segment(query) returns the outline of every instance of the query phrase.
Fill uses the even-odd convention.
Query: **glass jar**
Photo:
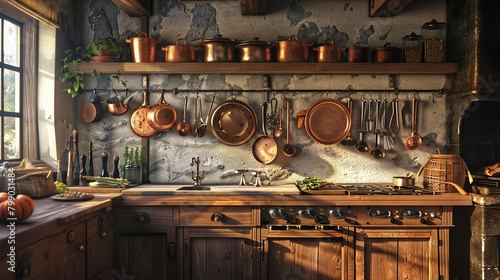
[[[445,23],[439,23],[434,19],[431,21],[426,23],[422,26],[424,62],[444,62],[445,52],[445,38],[446,34]]]
[[[418,35],[417,35],[413,32],[409,35],[407,35],[403,37],[403,54],[404,62],[411,63],[421,62],[422,60],[422,36]]]
[[[123,173],[123,178],[128,180],[131,184],[141,184],[142,180],[142,171],[140,166],[138,165],[127,165],[129,166],[124,166]]]

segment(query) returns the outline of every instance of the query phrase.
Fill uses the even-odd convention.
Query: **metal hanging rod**
[[[243,90],[239,89],[235,90],[225,89],[209,90],[203,89],[197,90],[191,89],[86,89],[83,91],[91,91],[95,90],[100,92],[105,91],[125,92],[126,91],[137,91],[141,92],[145,90],[149,92],[161,92],[162,90],[169,91],[175,91],[177,93],[181,92],[202,93],[206,93],[223,92],[232,93],[236,92],[261,93],[265,92],[270,93],[286,93],[305,92],[309,93],[314,92],[343,93],[391,93],[397,94],[402,93],[432,93],[441,96],[445,94],[445,88],[439,89],[425,89],[421,90],[417,89],[394,89],[382,90],[378,89],[374,90],[366,89],[331,89],[327,90],[323,89],[311,89],[303,90],[305,89],[289,90],[282,89],[276,90]]]

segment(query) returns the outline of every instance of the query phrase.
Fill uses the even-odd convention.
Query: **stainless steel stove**
[[[307,191],[301,190],[302,194],[332,195],[437,195],[441,193],[433,191],[419,187],[413,186],[398,187],[391,184],[385,183],[355,183],[353,184],[347,183],[343,184],[330,184],[322,187],[318,190],[309,190]]]

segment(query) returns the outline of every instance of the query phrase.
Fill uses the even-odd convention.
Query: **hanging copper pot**
[[[162,48],[163,51],[165,51],[165,62],[192,62],[196,60],[196,51],[201,48],[193,46],[187,44],[185,38],[181,38],[177,40],[176,45],[169,45]],[[184,44],[179,43],[184,41]]]
[[[307,112],[305,119],[305,126],[307,134],[315,141],[320,144],[327,145],[336,144],[346,137],[347,133],[350,131],[351,123],[351,118],[349,112],[345,106],[337,101],[329,100],[323,100],[313,105]]]
[[[177,118],[177,114],[175,109],[165,101],[164,95],[164,91],[162,88],[161,94],[161,98],[160,103],[150,108],[147,115],[147,121],[149,125],[153,128],[158,131],[168,131],[173,128],[176,123]]]
[[[133,61],[137,63],[150,62],[154,62],[156,53],[156,43],[160,43],[160,39],[150,38],[152,37],[147,37],[147,33],[141,32],[138,37],[133,37],[125,40],[126,42],[131,44],[131,49]]]
[[[288,40],[276,42],[277,48],[277,62],[307,62],[309,59],[309,47],[313,45],[312,43],[298,39],[296,35],[291,35]]]

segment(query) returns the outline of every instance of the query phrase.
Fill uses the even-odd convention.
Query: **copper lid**
[[[199,45],[201,45],[209,43],[223,43],[234,44],[236,43],[234,39],[224,38],[222,38],[222,35],[218,35],[218,36],[210,38],[204,39],[203,41],[199,42]]]
[[[272,44],[271,42],[261,41],[257,40],[260,38],[252,38],[255,40],[251,41],[244,41],[236,46],[236,47],[253,46],[272,46]]]

